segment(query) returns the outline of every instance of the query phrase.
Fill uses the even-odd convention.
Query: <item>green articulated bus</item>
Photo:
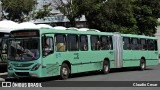
[[[93,71],[100,71],[104,73],[104,74],[108,73],[111,68],[134,67],[139,67],[140,70],[144,70],[148,66],[154,65],[158,65],[158,60],[157,39],[154,37],[140,35],[124,34],[116,33],[100,32],[97,30],[89,29],[85,31],[83,30],[74,29],[70,28],[62,30],[53,28],[53,29],[42,28],[36,29],[31,29],[27,28],[29,29],[13,30],[10,34],[9,43],[8,50],[9,48],[8,55],[8,77],[31,77],[40,78],[45,77],[56,76],[60,75],[63,79],[67,79],[70,74],[77,73]]]

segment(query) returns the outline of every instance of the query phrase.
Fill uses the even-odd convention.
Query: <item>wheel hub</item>
[[[68,73],[68,72],[67,68],[64,68],[62,69],[63,75],[67,75]]]
[[[143,70],[145,66],[143,62],[142,65],[141,63]]]
[[[108,69],[108,66],[106,65],[105,64],[104,69],[107,73]]]

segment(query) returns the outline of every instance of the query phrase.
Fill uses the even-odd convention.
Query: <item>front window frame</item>
[[[55,48],[53,47],[55,47],[54,44],[54,37],[50,36],[47,36],[47,34],[43,34],[41,37],[41,47],[42,51],[40,52],[42,52],[42,56],[43,58],[49,55],[54,53]],[[49,40],[49,41],[48,42],[48,40]]]
[[[40,37],[15,37],[11,38],[10,36],[9,40],[8,44],[9,42],[8,49],[8,60],[13,61],[25,62],[30,61],[34,61],[39,59],[41,55],[40,52],[41,52],[40,49]],[[35,53],[38,53],[39,56],[33,59],[29,60],[22,60],[22,55],[21,56],[20,55],[21,59],[16,60],[15,58],[13,59],[10,58],[10,52],[11,54],[10,46],[11,44],[10,43],[11,39],[17,40],[21,40],[28,39],[28,40],[32,39],[36,39],[38,42],[37,51],[39,51]]]

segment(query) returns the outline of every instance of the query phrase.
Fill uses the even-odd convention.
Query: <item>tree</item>
[[[138,23],[137,24],[139,31],[140,31],[139,34],[152,35],[156,33],[156,28],[158,24],[158,19],[160,16],[160,4],[159,0],[134,0],[133,5],[133,9],[134,15]]]
[[[133,14],[131,0],[108,0],[108,3],[107,1],[104,7],[105,9],[104,15],[106,16],[103,16],[107,18],[105,20],[109,23],[107,23],[103,26],[108,26],[105,29],[112,32],[116,32],[127,33],[137,34],[138,33],[137,29],[138,31],[138,27],[136,25],[137,22],[136,19],[135,19]]]
[[[135,27],[136,21],[132,13],[130,1],[126,0],[94,0],[81,0],[82,6],[80,7],[84,7],[80,10],[85,14],[88,24],[89,24],[89,28],[93,28],[98,29],[102,31],[109,32],[120,32],[125,33],[130,32],[134,32],[134,29],[137,29],[136,25]]]
[[[79,13],[81,13],[85,15],[89,28],[91,28],[98,29],[103,31],[101,27],[102,23],[104,19],[103,15],[102,17],[102,12],[100,12],[104,10],[102,10],[103,8],[102,9],[103,4],[103,1],[105,0],[78,0],[78,7]]]
[[[48,17],[53,15],[51,5],[52,7],[52,3],[50,2],[46,2],[46,0],[44,0],[44,2],[42,6],[43,7],[38,10],[34,12],[33,12],[32,16],[33,14],[32,18],[33,16],[33,19],[44,19],[44,17]]]
[[[111,32],[117,32],[126,33],[139,34],[152,35],[154,34],[156,30],[156,26],[158,25],[157,20],[160,16],[160,4],[159,0],[80,0],[78,1],[82,3],[79,5],[79,9],[81,13],[85,14],[89,28],[93,28],[98,29],[102,31]]]
[[[37,0],[1,0],[2,2],[2,13],[3,11],[2,15],[4,19],[5,18],[13,21],[22,22],[24,21],[26,16],[28,16],[33,9],[35,9],[35,7],[37,4]]]
[[[54,0],[55,5],[54,6],[54,7],[67,17],[70,21],[71,27],[75,27],[76,23],[75,21],[77,17],[78,19],[81,15],[81,13],[79,13],[78,7],[78,2],[77,4],[78,0]]]

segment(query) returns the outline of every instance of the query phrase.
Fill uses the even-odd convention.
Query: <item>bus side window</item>
[[[91,36],[91,49],[94,50],[100,50],[101,48],[101,44],[99,38],[99,36]]]
[[[49,49],[53,51],[54,46],[53,43],[53,38],[51,37],[47,37],[46,41],[46,45],[47,44]]]
[[[157,41],[158,40],[154,40],[154,44],[155,50],[156,52],[158,50]]]
[[[147,50],[147,46],[146,41],[145,39],[140,39],[140,45],[141,43],[140,50]]]
[[[130,42],[130,38],[124,37],[123,39],[124,43],[123,48],[125,50],[130,50],[131,48]]]
[[[1,51],[2,49],[1,53],[6,54],[7,54],[8,48],[7,50],[8,44],[7,46],[8,40],[4,38],[3,38],[1,42]]]
[[[104,50],[108,50],[112,49],[112,37],[110,36],[102,36],[101,39],[101,49]]]
[[[67,45],[68,51],[78,51],[79,50],[79,46],[78,35],[73,35],[69,34],[68,36],[67,34]]]
[[[80,50],[85,51],[89,50],[88,49],[88,40],[87,35],[80,35]]]
[[[43,49],[45,52],[44,51],[45,56],[46,56],[53,53],[54,49],[53,50],[54,47],[53,42],[53,38],[51,37],[46,37],[46,41],[44,42],[45,44],[44,43],[45,47],[44,45]]]
[[[108,39],[108,48],[112,50],[113,48],[112,40],[112,36],[109,36]]]
[[[132,45],[132,50],[139,50],[139,42],[137,38],[133,38],[131,39]]]
[[[150,39],[151,40],[147,40],[148,50],[154,50],[155,45],[154,47],[154,41]]]
[[[108,50],[107,43],[107,37],[105,36],[101,36],[101,46],[102,48],[100,49],[104,50]]]
[[[56,47],[56,51],[58,52],[62,52],[66,51],[66,36],[61,34],[59,34],[55,35],[56,39],[55,37],[55,42],[56,44],[55,43]]]

